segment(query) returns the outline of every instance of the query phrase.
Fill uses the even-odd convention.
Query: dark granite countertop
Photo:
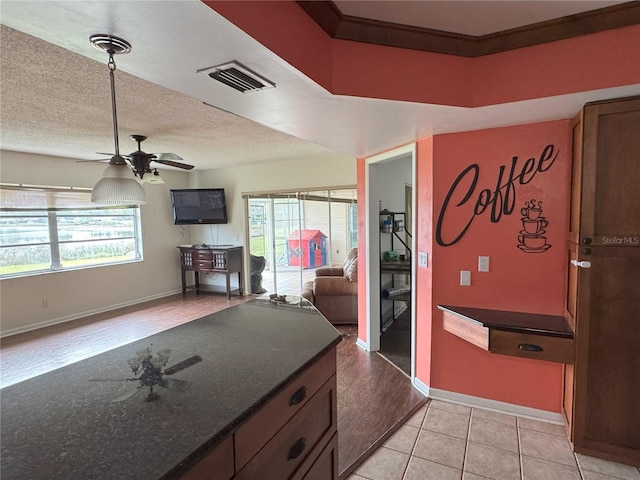
[[[573,338],[573,332],[566,320],[563,316],[517,312],[444,305],[438,305],[439,309],[453,313],[475,323],[491,329],[509,331],[520,333],[540,334],[560,337]]]
[[[3,480],[24,480],[119,479],[152,480],[176,478],[237,428],[287,384],[289,380],[341,341],[340,333],[307,302],[296,297],[286,297],[290,304],[273,304],[266,298],[258,298],[0,390],[1,411],[1,476]],[[112,403],[114,398],[135,388],[140,382],[94,381],[90,379],[120,379],[133,377],[127,361],[136,357],[136,352],[151,346],[154,353],[164,349],[171,349],[167,368],[197,354],[202,360],[169,377],[193,383],[186,391],[154,387],[161,397],[153,402],[145,402],[148,386],[124,401]]]

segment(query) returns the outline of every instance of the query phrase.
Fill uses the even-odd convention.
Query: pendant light
[[[95,47],[105,52],[109,55],[108,65],[110,78],[113,128],[115,151],[103,173],[102,177],[93,188],[91,199],[93,203],[104,205],[138,205],[146,203],[144,189],[137,180],[126,160],[119,154],[119,146],[117,120],[114,73],[116,69],[114,55],[128,53],[131,49],[131,45],[125,40],[118,37],[106,34],[98,34],[90,36],[90,43]]]

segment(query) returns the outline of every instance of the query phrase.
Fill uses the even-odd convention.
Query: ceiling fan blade
[[[76,160],[75,163],[83,163],[100,162],[107,162],[110,160],[108,159],[88,159],[84,160]]]
[[[191,357],[174,365],[170,367],[165,369],[164,374],[167,375],[171,375],[180,371],[190,366],[200,362],[203,359],[199,356],[195,355]]]
[[[136,381],[139,379],[133,378],[93,378],[88,380],[88,381],[95,382],[123,382]]]
[[[166,165],[172,166],[178,168],[184,169],[186,170],[190,170],[194,168],[194,166],[169,160],[161,160],[156,158],[152,160],[152,161]]]
[[[111,402],[114,403],[120,402],[125,400],[129,398],[135,394],[143,388],[140,387],[136,387],[136,389],[132,390],[129,391],[123,394],[117,396],[112,399]]]
[[[183,158],[173,153],[155,153],[156,159],[163,160],[177,161],[181,161],[184,159]]]
[[[192,382],[178,379],[170,378],[165,378],[160,384],[160,386],[165,386],[166,388],[180,392],[184,392],[191,386]]]

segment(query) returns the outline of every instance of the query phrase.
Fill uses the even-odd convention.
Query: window
[[[139,208],[135,207],[117,208],[47,209],[24,209],[8,208],[4,201],[0,213],[0,274],[2,278],[118,263],[142,261]]]

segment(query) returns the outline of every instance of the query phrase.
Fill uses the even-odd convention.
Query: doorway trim
[[[366,277],[366,342],[358,341],[359,346],[368,351],[378,351],[380,347],[379,321],[380,317],[380,263],[379,252],[380,242],[380,226],[379,205],[374,185],[375,172],[372,168],[377,163],[391,161],[400,157],[411,157],[412,206],[411,223],[414,227],[417,225],[415,204],[416,192],[416,144],[412,143],[365,159],[365,243],[366,247],[365,258],[368,273]],[[415,378],[415,299],[416,259],[412,253],[411,272],[411,379]],[[411,240],[411,251],[415,253],[417,234],[416,236],[415,228]]]

